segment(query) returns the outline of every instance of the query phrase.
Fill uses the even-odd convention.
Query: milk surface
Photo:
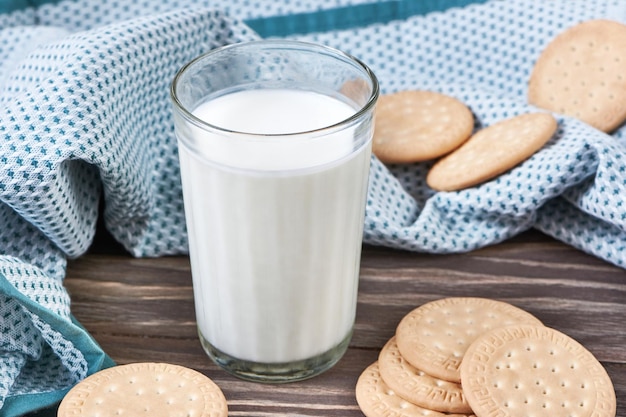
[[[188,228],[197,320],[200,333],[213,346],[232,357],[249,361],[268,363],[297,361],[315,356],[335,347],[350,333],[354,322],[365,202],[371,143],[355,147],[355,130],[350,128],[332,132],[325,138],[314,130],[341,122],[355,113],[354,107],[329,96],[299,90],[254,90],[237,92],[208,101],[193,111],[196,117],[218,127],[244,133],[236,140],[220,137],[220,131],[193,129],[194,149],[179,147]],[[271,136],[294,132],[310,132],[299,136]],[[245,133],[262,133],[270,136],[246,137]]]

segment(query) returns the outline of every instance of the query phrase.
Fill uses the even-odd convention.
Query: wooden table
[[[507,301],[534,314],[546,324],[572,336],[584,345],[603,363],[612,379],[617,395],[617,416],[626,417],[626,271],[549,238],[532,230],[504,243],[465,254],[451,255],[427,255],[374,247],[364,247],[355,332],[348,352],[334,368],[318,377],[303,382],[281,385],[268,385],[241,381],[227,374],[212,363],[204,353],[197,338],[189,262],[185,256],[150,259],[134,259],[119,249],[111,250],[111,242],[105,239],[95,246],[91,253],[69,263],[66,284],[72,298],[72,312],[118,364],[142,361],[163,361],[188,366],[208,375],[222,388],[229,403],[230,416],[362,416],[354,396],[355,383],[362,370],[376,359],[380,349],[392,334],[401,317],[414,308],[428,301],[448,296],[480,296]]]

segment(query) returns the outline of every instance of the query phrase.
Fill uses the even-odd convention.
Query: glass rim
[[[195,125],[205,130],[211,130],[230,135],[238,135],[249,138],[272,138],[307,136],[322,136],[331,131],[341,129],[357,121],[374,107],[379,96],[380,92],[378,79],[372,70],[364,63],[354,56],[335,48],[321,44],[295,40],[262,39],[224,45],[217,47],[194,58],[181,67],[175,75],[170,85],[170,97],[174,105],[184,118]],[[358,108],[351,116],[333,124],[314,129],[295,132],[281,133],[258,133],[241,131],[224,128],[207,122],[194,115],[179,99],[177,92],[177,87],[181,77],[188,69],[210,56],[221,53],[225,50],[246,47],[255,44],[260,45],[302,47],[313,50],[325,51],[328,55],[332,55],[352,63],[363,71],[365,78],[369,78],[372,84],[372,90],[366,103]]]

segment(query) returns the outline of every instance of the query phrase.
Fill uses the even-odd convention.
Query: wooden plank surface
[[[355,383],[362,370],[375,360],[380,349],[392,334],[402,315],[427,301],[450,296],[481,296],[507,301],[534,314],[546,324],[571,336],[586,346],[604,365],[613,381],[618,399],[617,417],[626,417],[626,271],[613,266],[535,232],[529,232],[508,242],[466,254],[452,255],[427,255],[373,247],[364,247],[355,332],[348,352],[334,368],[320,376],[306,381],[282,385],[268,385],[241,381],[223,372],[210,361],[201,348],[196,332],[189,261],[184,256],[149,259],[135,259],[123,253],[107,254],[97,250],[69,263],[66,285],[71,295],[73,313],[118,364],[142,361],[161,361],[185,365],[207,374],[222,388],[229,402],[229,416],[361,416],[354,395]]]

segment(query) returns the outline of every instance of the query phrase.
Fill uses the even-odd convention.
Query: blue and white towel
[[[286,37],[329,44],[359,57],[376,72],[384,92],[415,88],[436,90],[456,97],[471,107],[479,128],[532,109],[526,102],[526,85],[535,59],[550,40],[568,27],[588,19],[605,18],[626,22],[626,4],[619,0],[490,0],[423,0],[312,0],[276,2],[272,0],[180,0],[111,2],[108,6],[99,0],[36,1],[15,0],[0,18],[0,415],[14,416],[57,402],[71,386],[89,374],[113,363],[72,317],[69,298],[63,284],[67,259],[83,255],[93,240],[101,197],[106,228],[135,256],[142,257],[187,253],[187,246],[177,154],[168,91],[173,75],[185,62],[218,45],[266,37]],[[518,167],[488,183],[459,192],[433,192],[424,184],[429,163],[388,166],[373,159],[364,237],[367,243],[430,253],[464,252],[504,240],[533,227],[620,267],[626,267],[626,127],[608,136],[574,119],[556,115],[560,126],[554,138],[538,153]]]

